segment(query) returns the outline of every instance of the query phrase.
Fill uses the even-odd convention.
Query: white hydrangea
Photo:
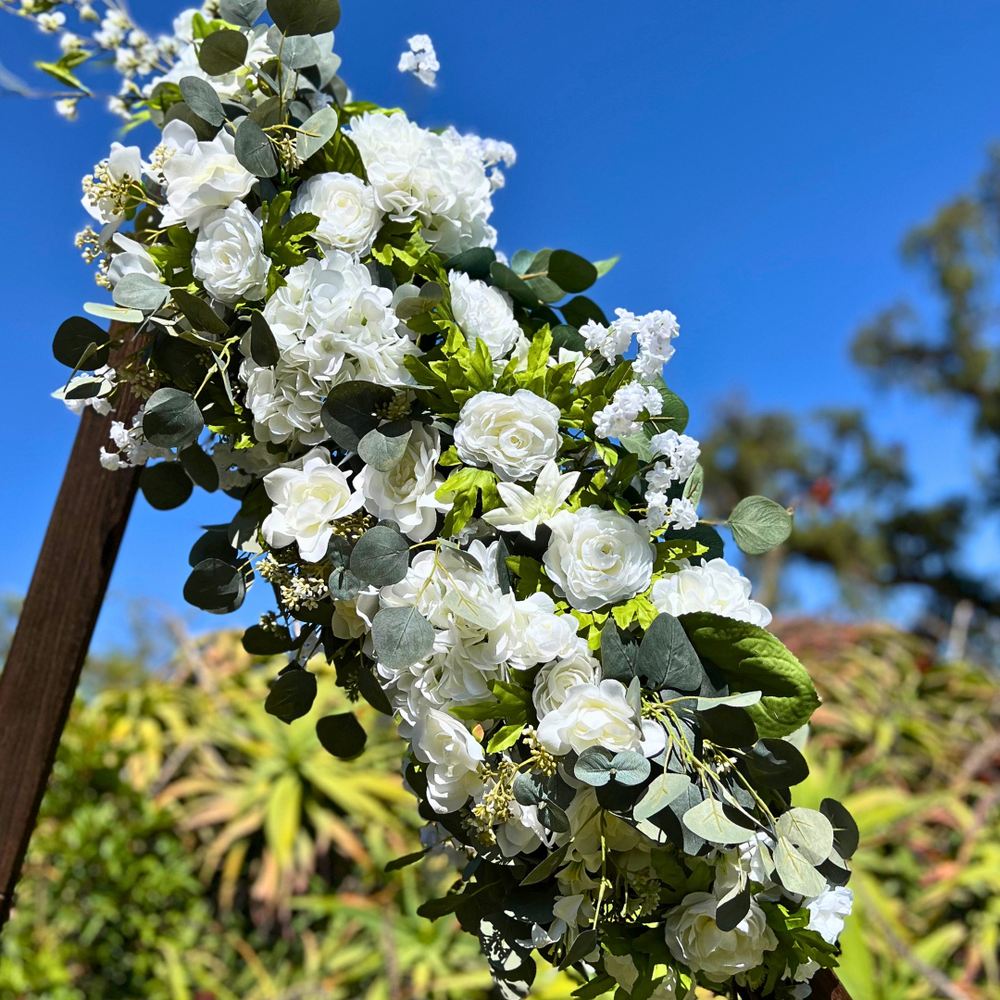
[[[341,250],[331,250],[323,260],[311,259],[287,272],[285,284],[270,297],[264,311],[280,352],[280,361],[272,368],[257,367],[250,356],[248,339],[242,346],[246,358],[240,373],[247,385],[247,405],[253,413],[258,440],[315,444],[327,438],[320,419],[321,406],[331,387],[348,379],[362,379],[393,387],[414,383],[403,364],[404,357],[417,351],[413,342],[397,334],[397,318],[391,307],[392,293],[373,284],[369,270]]]
[[[264,299],[271,261],[263,252],[263,239],[261,225],[242,201],[235,201],[224,210],[218,210],[205,216],[194,249],[192,263],[194,276],[203,282],[207,291],[221,302],[232,305],[240,300],[257,301]]]
[[[639,414],[645,411],[651,416],[657,416],[662,412],[663,400],[661,393],[656,387],[643,385],[639,382],[631,382],[619,388],[608,405],[594,414],[595,435],[602,438],[619,438],[637,433],[642,429],[642,422],[638,420]]]
[[[484,760],[484,750],[460,721],[442,711],[430,709],[417,720],[413,730],[412,747],[416,758],[426,764],[427,799],[433,810],[441,814],[455,811],[480,790],[483,783],[478,773],[479,764]]]
[[[690,478],[700,456],[700,444],[694,438],[671,429],[653,436],[650,441],[651,452],[654,456],[661,455],[667,459],[667,463],[657,461],[647,478],[651,489],[666,491],[672,482],[683,482]]]
[[[577,647],[577,634],[578,624],[572,615],[555,614],[555,602],[546,593],[538,592],[521,601],[515,601],[510,618],[505,623],[504,635],[493,633],[491,640],[497,650],[497,659],[505,658],[518,669],[526,669],[573,653]]]
[[[835,945],[844,928],[846,918],[851,914],[853,903],[853,891],[845,886],[827,887],[819,896],[804,898],[803,904],[811,915],[807,929],[819,933],[828,944]]]
[[[645,495],[647,506],[647,515],[640,521],[652,531],[671,526],[684,530],[695,528],[699,520],[696,507],[690,499],[681,497],[669,500],[665,493],[655,490],[648,490]]]
[[[353,174],[329,172],[309,177],[299,188],[291,209],[292,215],[308,213],[318,216],[319,222],[315,234],[316,241],[325,249],[338,249],[361,255],[368,254],[381,225],[383,214],[376,205],[374,190],[360,178]]]
[[[425,540],[435,528],[438,512],[447,510],[451,505],[435,498],[435,492],[444,479],[435,471],[441,452],[438,431],[418,422],[413,422],[411,434],[402,458],[389,472],[381,472],[366,464],[355,480],[356,488],[365,495],[365,508],[380,519],[391,519],[398,524],[402,532],[416,542]]]
[[[422,83],[430,87],[435,86],[436,74],[440,68],[435,49],[429,36],[425,34],[417,34],[408,39],[409,49],[401,54],[398,65],[398,70],[405,73],[410,72]]]
[[[515,483],[499,482],[496,487],[506,506],[484,513],[483,519],[496,528],[506,531],[517,531],[533,541],[539,524],[545,523],[562,508],[573,491],[579,478],[579,472],[561,473],[557,462],[553,458],[544,465],[535,483],[533,493]]]
[[[656,581],[651,592],[651,600],[658,610],[675,616],[704,611],[765,627],[771,622],[771,613],[765,606],[750,599],[751,582],[722,558],[715,558],[697,566],[691,565],[688,559],[676,560],[679,570]]]
[[[543,559],[549,576],[566,596],[571,606],[583,611],[592,611],[610,603],[630,599],[647,588],[651,580],[655,552],[646,529],[617,511],[585,506],[574,512],[561,511],[548,521],[553,534]]]
[[[408,221],[418,216],[423,224],[423,236],[445,257],[478,246],[495,246],[497,231],[487,222],[492,212],[491,186],[482,161],[456,132],[450,131],[437,135],[410,122],[402,112],[387,115],[366,113],[352,119],[348,134],[358,147],[379,208],[396,221]]]
[[[601,354],[608,362],[613,364],[618,356],[622,355],[629,347],[631,340],[631,333],[613,324],[609,328],[593,320],[588,320],[579,330],[580,334],[584,337],[587,349]]]
[[[651,379],[661,374],[663,366],[668,362],[675,352],[672,342],[679,334],[679,327],[675,316],[670,311],[655,311],[638,318],[638,329],[636,333],[638,348],[638,354],[632,365],[633,371],[641,378]]]
[[[470,278],[464,271],[452,271],[449,280],[453,313],[456,322],[467,336],[470,347],[474,350],[477,340],[482,340],[494,361],[507,357],[522,335],[521,328],[514,318],[510,298],[506,293],[481,281]]]

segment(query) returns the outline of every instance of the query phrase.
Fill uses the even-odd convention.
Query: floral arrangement
[[[72,371],[59,397],[108,413],[125,384],[145,402],[130,426],[117,421],[101,460],[109,470],[142,465],[140,488],[154,508],[178,507],[196,487],[223,491],[240,505],[230,522],[210,527],[192,548],[185,599],[213,614],[236,610],[256,577],[272,585],[276,609],[244,634],[249,653],[289,656],[267,697],[266,710],[291,725],[309,711],[318,690],[310,659],[332,660],[345,693],[397,718],[409,748],[404,774],[426,820],[424,852],[447,850],[462,868],[452,892],[421,907],[428,918],[453,913],[481,942],[503,996],[526,996],[534,976],[533,952],[580,975],[582,1000],[616,988],[619,1000],[691,997],[696,987],[786,998],[808,996],[811,973],[836,964],[836,941],[850,907],[848,859],[857,845],[857,827],[841,804],[827,798],[818,811],[793,805],[790,790],[809,774],[799,746],[818,699],[805,669],[767,629],[771,613],[750,598],[750,582],[723,558],[723,537],[697,513],[702,484],[698,442],[684,433],[689,411],[661,377],[680,330],[671,312],[605,314],[586,293],[612,266],[563,249],[498,253],[491,199],[515,153],[506,143],[421,128],[402,112],[356,100],[337,74],[335,0],[268,0],[241,0],[181,14],[174,38],[155,44],[122,24],[121,44],[153,48],[119,95],[131,124],[152,123],[161,133],[149,155],[118,142],[84,182],[84,206],[97,222],[78,238],[114,303],[87,303],[90,316],[118,322],[111,337],[88,317],[69,318],[55,334],[54,355]],[[791,513],[763,497],[746,498],[725,522],[740,549],[758,556],[789,536]],[[362,752],[366,734],[351,712],[323,717],[317,735],[328,752],[349,759]],[[440,67],[429,37],[414,36],[399,66],[430,85]],[[55,25],[56,3],[23,4],[22,12]]]

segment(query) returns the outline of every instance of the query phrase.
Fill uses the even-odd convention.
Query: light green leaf
[[[753,837],[755,831],[739,825],[728,818],[723,810],[723,803],[718,798],[706,798],[683,814],[683,823],[692,832],[708,842],[720,845],[734,845],[744,843]]]
[[[727,522],[734,539],[741,550],[750,555],[762,555],[784,542],[791,534],[793,523],[792,515],[779,504],[763,496],[752,496],[744,499],[734,509]]]
[[[810,864],[817,865],[821,864],[829,858],[834,846],[834,832],[832,824],[826,816],[815,810],[798,807],[788,810],[777,819],[776,827],[779,837],[787,839]]]
[[[776,870],[782,884],[787,891],[809,896],[819,895],[826,887],[826,880],[788,841],[782,838],[775,847],[773,857]]]
[[[668,773],[660,776],[651,783],[643,796],[633,809],[633,816],[636,821],[647,820],[652,816],[658,813],[681,795],[691,783],[690,779],[687,775]]]
[[[613,269],[620,259],[620,255],[615,255],[614,257],[594,262],[593,265],[597,271],[598,277],[602,277]]]

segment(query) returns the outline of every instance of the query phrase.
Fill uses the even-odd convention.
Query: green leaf
[[[372,622],[372,637],[379,662],[390,669],[398,669],[407,667],[427,657],[433,651],[435,630],[428,620],[414,607],[392,607],[379,610]]]
[[[715,922],[720,931],[726,932],[734,930],[749,912],[751,895],[748,884],[736,886],[721,899],[716,909]]]
[[[352,712],[347,712],[327,716],[317,721],[316,733],[320,743],[327,752],[339,758],[349,759],[359,756],[364,749],[367,738],[365,731]]]
[[[778,877],[786,890],[808,896],[820,895],[826,887],[826,880],[787,840],[780,838],[773,851],[773,859]]]
[[[280,359],[280,353],[273,333],[262,312],[253,312],[251,318],[250,352],[252,360],[261,367],[273,367]]]
[[[339,127],[339,117],[335,107],[329,106],[319,110],[310,117],[300,126],[301,130],[296,136],[297,154],[301,160],[307,160],[333,138]]]
[[[758,741],[758,735],[752,719],[746,709],[729,705],[719,705],[696,713],[704,737],[718,746],[736,748],[753,746]]]
[[[495,287],[507,292],[515,301],[528,308],[533,308],[540,305],[539,298],[526,283],[507,266],[498,261],[494,261],[490,266],[490,276]]]
[[[196,331],[203,331],[218,336],[225,336],[228,331],[228,326],[214,311],[208,302],[181,288],[173,288],[170,293],[174,302],[183,314],[191,323]]]
[[[568,842],[551,854],[533,869],[521,882],[521,886],[529,885],[544,881],[554,874],[564,862],[570,846]]]
[[[227,119],[217,92],[207,81],[197,77],[189,76],[181,79],[179,83],[179,88],[188,107],[204,121],[213,126],[221,126]]]
[[[218,468],[212,458],[200,447],[195,443],[180,451],[179,457],[184,470],[194,483],[199,486],[207,492],[214,492],[218,489],[220,481]]]
[[[287,68],[293,70],[301,70],[316,65],[320,59],[319,49],[313,38],[308,34],[302,34],[291,36],[283,36],[281,31],[275,26],[270,29],[267,34],[267,41],[272,50],[280,54],[281,63]]]
[[[633,816],[636,821],[648,820],[667,807],[684,792],[691,783],[690,778],[683,774],[666,773],[655,778],[633,810]]]
[[[368,432],[359,442],[357,452],[365,463],[380,472],[389,472],[396,467],[404,456],[412,433],[412,421],[407,418],[387,423]]]
[[[498,753],[514,745],[520,738],[525,727],[525,723],[518,724],[510,724],[502,726],[490,739],[486,749],[488,753]]]
[[[340,20],[341,12],[338,0],[268,0],[267,9],[277,27],[286,35],[317,35],[334,31]]]
[[[660,690],[666,688],[682,692],[695,691],[700,688],[704,675],[702,664],[683,627],[676,617],[661,612],[650,625],[639,647],[635,663],[635,674],[648,680],[647,687],[651,690]]]
[[[195,566],[184,585],[183,596],[188,603],[212,614],[224,614],[235,610],[242,604],[246,590],[244,577],[242,571],[228,562],[217,558],[209,558],[200,562]]]
[[[599,945],[599,939],[597,931],[591,928],[581,932],[567,952],[559,966],[560,970],[567,968],[581,961]]]
[[[568,833],[572,828],[564,809],[551,800],[547,800],[538,806],[538,818],[543,827],[554,833]]]
[[[170,296],[170,288],[141,272],[133,272],[124,275],[118,282],[112,292],[112,296],[116,304],[128,308],[132,308],[148,312],[153,312],[164,304]]]
[[[84,311],[91,315],[104,319],[129,324],[141,323],[145,316],[139,311],[101,303],[85,303],[83,307]]]
[[[653,458],[649,442],[653,436],[671,429],[683,434],[689,419],[689,411],[685,403],[667,387],[661,376],[648,381],[643,380],[642,384],[654,386],[658,389],[663,400],[661,414],[646,421],[641,431],[633,435],[628,435],[620,439],[622,447],[638,456],[641,461],[648,462]]]
[[[370,705],[382,714],[389,716],[393,716],[393,710],[388,698],[373,670],[363,665],[358,671],[358,688],[361,694]]]
[[[713,663],[721,670],[733,692],[762,691],[761,701],[748,710],[761,737],[781,737],[789,735],[807,722],[820,703],[808,674],[799,662],[776,637],[757,626],[705,612],[681,615],[680,620],[700,657]]]
[[[397,531],[385,525],[376,525],[361,536],[350,555],[350,570],[360,581],[379,587],[387,586],[400,582],[406,575],[409,563],[409,541]]]
[[[759,741],[744,758],[752,776],[766,786],[774,788],[787,788],[800,783],[809,776],[808,764],[802,754],[789,741],[773,738],[767,738]]]
[[[163,462],[155,465],[146,465],[140,474],[139,486],[148,503],[157,510],[168,510],[181,506],[190,496],[193,491],[193,483],[178,462]]]
[[[830,820],[819,811],[797,807],[789,810],[777,818],[776,829],[778,836],[786,839],[806,861],[813,865],[821,864],[829,858],[834,846],[834,831]]]
[[[419,290],[417,296],[410,296],[399,301],[394,308],[397,317],[405,321],[411,319],[420,314],[433,311],[443,299],[443,289],[437,281],[426,282]]]
[[[600,787],[609,783],[612,777],[612,754],[600,746],[593,746],[585,749],[579,756],[574,766],[574,776],[579,780],[594,787]]]
[[[153,393],[147,402],[142,421],[143,434],[154,446],[166,448],[184,447],[196,440],[204,426],[204,420],[197,403],[190,393],[175,388],[162,388]]]
[[[340,447],[350,451],[357,451],[361,438],[377,427],[380,421],[374,411],[390,403],[394,395],[393,389],[362,380],[353,380],[338,384],[331,389],[321,411],[321,417],[325,430]]]
[[[590,299],[584,296],[576,296],[560,308],[566,323],[578,329],[584,325],[589,319],[607,326],[608,322],[607,318],[599,306]]]
[[[562,289],[570,293],[578,293],[584,291],[595,283],[599,276],[596,266],[581,256],[565,250],[554,250],[548,259],[548,277]]]
[[[729,527],[737,544],[741,550],[750,555],[762,555],[784,542],[791,534],[793,522],[791,514],[778,503],[762,496],[750,496],[739,502],[726,523]]]
[[[230,29],[218,29],[207,36],[202,42],[198,51],[198,61],[201,69],[211,76],[221,76],[232,72],[243,66],[248,50],[248,37],[238,30]]]
[[[693,471],[684,485],[684,491],[681,495],[686,500],[690,500],[693,505],[697,507],[700,500],[702,491],[705,487],[705,471],[701,466],[701,462],[696,462]]]
[[[273,144],[261,127],[247,117],[241,123],[237,129],[234,146],[235,155],[243,167],[257,177],[267,178],[275,176],[278,171],[278,161]]]
[[[602,678],[618,680],[627,685],[636,674],[635,661],[637,646],[631,642],[626,646],[623,642],[614,619],[610,616],[601,631],[601,644]]]
[[[242,644],[245,651],[251,655],[260,656],[272,656],[287,652],[295,648],[295,643],[287,627],[279,625],[266,629],[259,625],[253,625],[246,630],[242,638]]]
[[[496,260],[496,253],[489,247],[477,247],[463,252],[447,259],[443,265],[446,271],[458,270],[468,274],[472,279],[486,281],[490,280],[490,267]]]
[[[394,859],[385,865],[384,872],[389,873],[402,869],[418,862],[424,858],[429,852],[431,848],[428,848]]]
[[[265,10],[266,6],[266,0],[221,0],[220,7],[220,17],[227,22],[247,27],[253,26]]]
[[[287,724],[306,715],[311,709],[317,694],[317,680],[315,675],[306,670],[297,668],[286,671],[277,677],[265,701],[265,710],[269,713]]]
[[[620,785],[630,787],[642,784],[650,774],[651,768],[649,760],[639,753],[628,751],[616,753],[610,762],[612,780]]]
[[[830,822],[834,830],[834,842],[837,852],[844,858],[849,858],[856,852],[859,842],[859,832],[857,823],[843,804],[833,798],[824,798],[820,807],[820,811]]]
[[[523,275],[523,279],[543,303],[554,303],[565,297],[565,291],[547,275],[550,257],[553,252],[549,249],[544,249],[535,255],[524,272],[520,272],[513,268],[516,274]],[[531,275],[537,275],[537,277],[528,277]]]
[[[746,843],[754,834],[754,830],[738,825],[728,818],[724,811],[722,802],[716,798],[707,798],[686,811],[683,816],[683,824],[696,835],[713,844],[728,846]]]
[[[620,254],[611,258],[599,261],[593,262],[593,265],[599,277],[602,277],[613,269],[620,259]]]
[[[52,352],[57,361],[74,370],[81,369],[86,362],[94,369],[107,365],[109,357],[108,333],[91,321],[83,317],[75,316],[65,320],[59,327],[52,342]]]
[[[613,989],[616,985],[616,981],[613,976],[605,973],[600,975],[574,990],[571,996],[577,1000],[595,1000]]]

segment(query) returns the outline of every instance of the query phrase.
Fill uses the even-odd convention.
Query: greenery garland
[[[131,428],[116,422],[101,461],[110,469],[142,465],[141,489],[154,508],[176,508],[198,487],[225,492],[240,504],[231,522],[209,528],[193,547],[184,598],[209,613],[234,612],[257,576],[273,586],[276,608],[243,636],[247,652],[290,656],[267,695],[266,710],[290,725],[310,711],[316,696],[315,656],[335,664],[339,686],[397,720],[410,749],[404,775],[426,821],[425,850],[392,863],[400,867],[445,844],[467,860],[452,890],[420,908],[430,918],[452,914],[480,940],[502,996],[527,996],[535,974],[534,953],[579,975],[583,1000],[616,987],[620,1000],[686,997],[697,987],[803,998],[814,970],[835,965],[857,828],[844,807],[828,798],[819,811],[792,806],[790,789],[809,774],[798,745],[818,700],[807,672],[766,628],[771,614],[750,598],[750,583],[723,559],[723,538],[696,513],[702,485],[698,442],[684,434],[689,411],[661,377],[679,330],[671,312],[605,314],[586,293],[616,261],[591,262],[566,249],[497,253],[491,199],[515,153],[506,143],[422,129],[399,111],[355,100],[339,76],[332,35],[340,17],[337,0],[269,0],[238,0],[180,15],[173,37],[153,44],[112,9],[93,38],[129,70],[116,110],[163,133],[149,157],[119,142],[84,182],[84,205],[99,224],[77,240],[114,302],[85,305],[90,316],[123,323],[129,333],[113,341],[91,318],[71,317],[56,332],[53,354],[73,372],[58,396],[108,413],[125,383],[145,401]],[[742,551],[758,556],[788,538],[792,514],[765,497],[746,497],[725,522]],[[363,751],[367,735],[352,712],[320,718],[316,736],[330,753],[349,760]],[[399,66],[431,85],[439,68],[430,38],[415,35]],[[68,86],[87,91],[72,71],[93,52],[75,35],[60,63],[42,66]],[[21,5],[48,30],[61,30],[56,3]]]

